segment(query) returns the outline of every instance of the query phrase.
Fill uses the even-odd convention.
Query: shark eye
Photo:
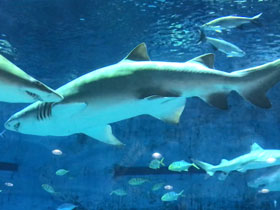
[[[19,122],[15,124],[14,127],[15,130],[18,130],[20,126],[20,122]]]

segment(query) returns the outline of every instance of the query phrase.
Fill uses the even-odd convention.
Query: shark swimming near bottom
[[[0,101],[4,102],[15,103],[32,103],[38,100],[48,102],[57,102],[62,100],[62,96],[57,93],[46,85],[30,76],[8,60],[0,54]]]
[[[265,150],[256,143],[255,143],[251,145],[251,150],[249,153],[240,156],[231,160],[222,159],[220,164],[218,165],[211,165],[211,164],[196,160],[192,161],[198,166],[204,170],[205,170],[208,175],[213,176],[215,172],[219,171],[223,172],[227,175],[228,174],[232,171],[236,171],[244,173],[248,170],[264,168],[273,166],[280,165],[280,150]]]
[[[246,100],[259,107],[270,109],[271,105],[265,93],[280,80],[280,60],[255,67],[229,73],[213,69],[214,63],[214,54],[206,54],[185,62],[163,62],[151,61],[148,55],[146,46],[143,42],[134,49],[121,62],[88,73],[55,90],[65,98],[57,103],[48,103],[36,102],[11,116],[4,125],[6,129],[25,134],[44,136],[66,136],[78,133],[82,133],[107,144],[119,145],[123,144],[113,135],[110,124],[123,120],[141,115],[150,115],[165,122],[178,123],[185,106],[185,99],[191,97],[198,97],[213,106],[222,109],[228,109],[227,96],[231,91],[236,91]]]

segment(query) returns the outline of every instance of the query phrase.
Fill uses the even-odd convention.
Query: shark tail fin
[[[200,37],[198,41],[197,40],[197,44],[200,44],[206,41],[206,37],[207,38],[202,28],[200,28],[199,31]]]
[[[261,21],[260,23],[259,19],[262,14],[262,13],[259,14],[251,18],[251,22],[256,25],[258,26],[262,26]]]
[[[213,176],[215,172],[214,168],[213,170],[214,167],[215,166],[201,161],[196,160],[192,160],[195,164],[197,166],[201,168],[206,171],[206,172],[209,176]]]
[[[235,84],[234,90],[235,90],[246,100],[259,107],[264,108],[270,108],[271,104],[269,100],[266,96],[266,92],[276,84],[280,81],[280,59],[260,66],[238,71],[236,71],[229,74],[238,80]]]

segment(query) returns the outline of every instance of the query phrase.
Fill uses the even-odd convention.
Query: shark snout
[[[12,119],[10,119],[6,121],[4,125],[4,127],[8,130],[14,131],[18,131],[20,127],[20,123],[21,124],[19,121]]]

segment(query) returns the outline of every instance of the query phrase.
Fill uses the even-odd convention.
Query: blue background
[[[0,209],[7,210],[55,209],[60,203],[70,202],[79,204],[81,209],[220,209],[274,209],[273,200],[279,199],[279,193],[259,194],[256,189],[247,188],[247,181],[267,170],[252,171],[245,174],[234,172],[223,182],[214,177],[208,177],[204,174],[185,173],[177,175],[154,175],[146,176],[151,182],[139,187],[131,187],[127,183],[129,176],[113,177],[115,164],[129,167],[148,166],[153,152],[160,152],[164,157],[167,165],[174,161],[193,158],[216,164],[223,158],[230,159],[249,152],[250,145],[255,142],[268,149],[280,149],[279,137],[280,87],[278,83],[268,94],[273,107],[268,110],[260,109],[248,103],[235,93],[229,95],[229,110],[222,111],[208,105],[198,98],[187,99],[186,106],[179,125],[170,125],[148,116],[141,116],[112,124],[115,135],[127,145],[123,149],[103,144],[83,135],[75,135],[67,137],[44,137],[23,135],[7,131],[0,141],[0,161],[12,162],[20,165],[17,172],[0,171]],[[204,1],[160,0],[156,1],[138,0],[109,1],[91,0],[0,0],[0,34],[5,34],[0,38],[7,39],[17,50],[16,54],[11,60],[26,72],[52,87],[56,88],[88,72],[120,61],[139,43],[146,42],[151,60],[184,62],[203,53],[214,52],[208,44],[196,45],[199,36],[197,30],[200,25],[215,18],[228,15],[253,16],[263,12],[261,19],[262,27],[247,25],[244,30],[235,29],[224,33],[206,33],[210,36],[222,38],[237,45],[248,54],[243,58],[228,58],[220,52],[215,52],[216,58],[215,68],[229,72],[262,64],[279,58],[280,42],[279,30],[280,26],[280,1],[247,1]],[[172,185],[177,193],[183,189],[185,196],[176,202],[162,203],[160,198],[165,191],[151,192],[152,184],[162,181]],[[21,104],[0,103],[0,127],[15,112],[27,105]],[[112,190],[121,187],[125,188],[129,195],[123,198],[108,195]],[[52,185],[61,196],[52,196],[41,188],[43,182]],[[57,177],[54,172],[61,167],[70,170],[71,176]],[[63,156],[53,156],[51,150],[58,148],[64,152]],[[8,181],[15,184],[11,189],[3,184]]]

